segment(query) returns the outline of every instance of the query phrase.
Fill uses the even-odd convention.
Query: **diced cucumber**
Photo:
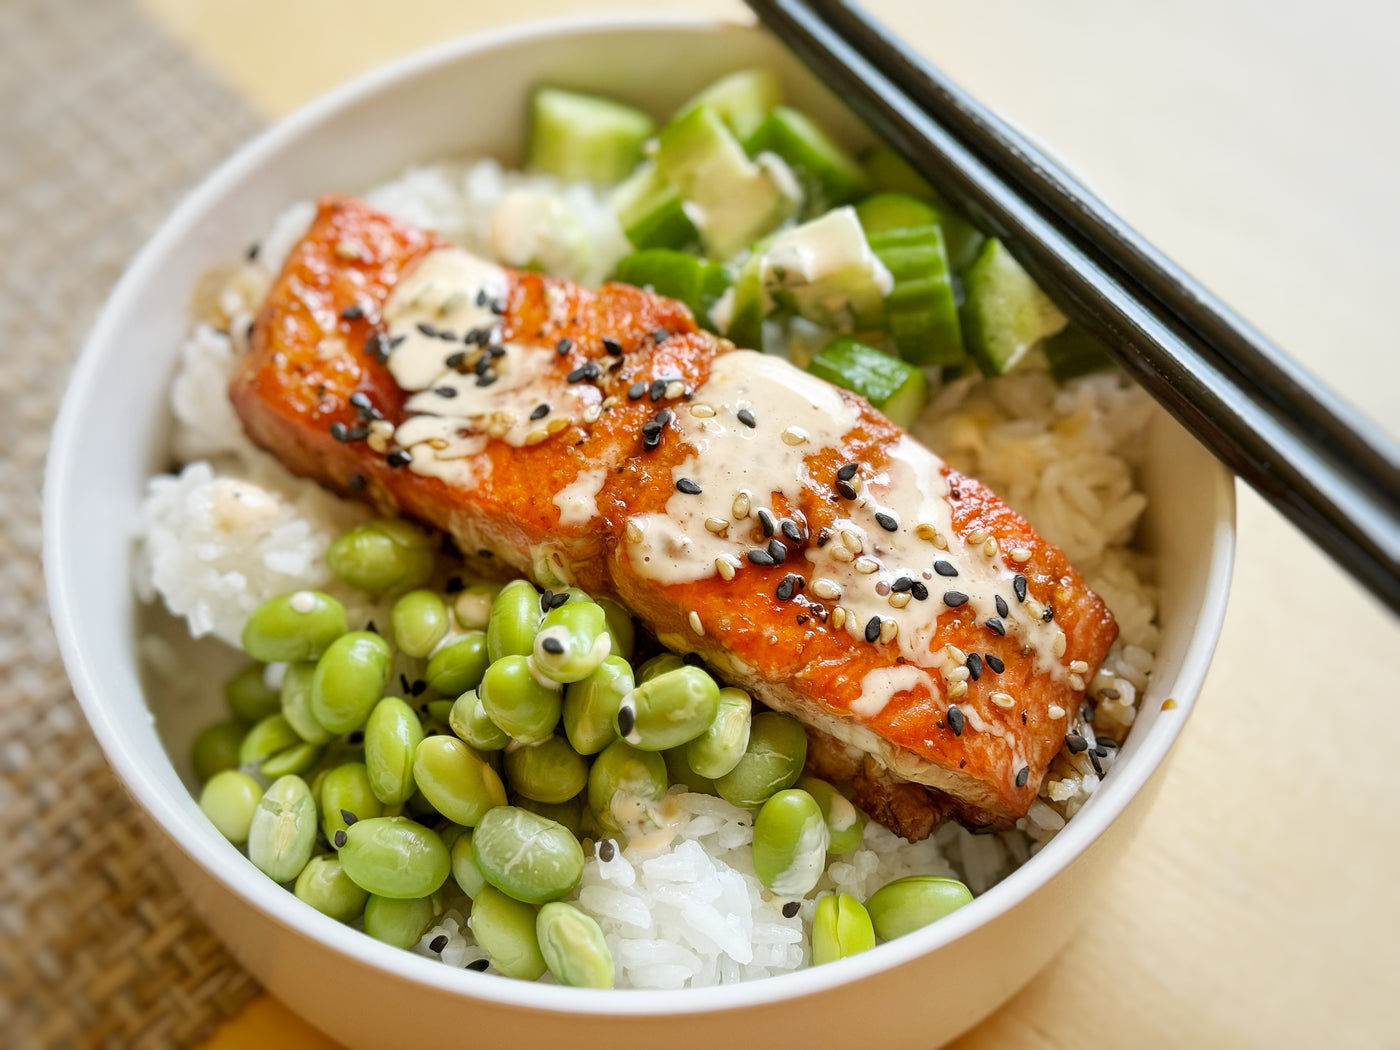
[[[905,360],[918,365],[956,365],[965,358],[961,327],[942,232],[938,225],[925,225],[870,234],[868,240],[875,253],[893,276],[894,286],[884,302],[885,325]]]
[[[803,185],[805,200],[805,214],[812,216],[819,215],[832,207],[847,203],[862,194],[866,187],[866,177],[859,164],[827,135],[823,129],[802,112],[785,106],[776,106],[767,115],[754,133],[745,139],[745,148],[751,157],[768,151],[782,158],[798,176]]]
[[[940,213],[924,201],[903,193],[881,192],[867,197],[855,205],[855,210],[867,235],[875,235],[890,230],[923,227],[939,224],[941,217]]]
[[[677,110],[676,119],[702,105],[709,105],[741,140],[746,140],[763,121],[768,111],[781,102],[781,89],[776,76],[768,69],[756,68],[740,71],[724,76],[700,92]]]
[[[709,311],[729,286],[729,280],[722,265],[687,253],[668,249],[651,249],[634,253],[618,262],[614,280],[638,286],[649,286],[659,294],[682,301],[690,308],[698,323],[713,329]]]
[[[864,158],[863,165],[872,190],[905,194],[926,202],[938,212],[937,222],[942,227],[949,261],[954,271],[960,273],[974,260],[984,241],[984,236],[968,219],[955,209],[898,153],[892,149],[882,146],[873,150]]]
[[[1053,378],[1061,385],[1080,376],[1113,368],[1114,362],[1100,341],[1071,322],[1062,331],[1044,341],[1043,348]]]
[[[758,164],[748,158],[739,142],[713,108],[701,104],[662,128],[656,159],[658,170],[686,202],[686,213],[697,228],[707,252],[715,258],[727,259],[784,221],[797,207],[790,173],[773,164]]]
[[[740,268],[733,285],[724,326],[724,334],[740,348],[763,350],[763,321],[773,306],[764,285],[762,267],[763,258],[760,250],[756,250]]]
[[[1033,344],[1059,331],[1066,323],[1066,319],[1000,241],[993,238],[988,240],[964,278],[966,298],[961,314],[966,347],[986,375],[1000,375],[1010,370]]]
[[[619,221],[633,246],[639,249],[658,248],[685,248],[699,243],[699,233],[686,213],[680,195],[660,174],[653,163],[647,162],[640,166],[637,171],[613,192],[611,202]]]
[[[908,427],[927,403],[928,389],[926,377],[920,369],[849,337],[838,337],[814,357],[808,370],[819,377],[862,396],[900,427]]]
[[[555,175],[566,180],[581,180],[611,186],[627,177],[642,159],[643,144],[657,131],[653,119],[641,111],[605,98],[554,88],[543,87],[535,90],[531,99],[527,165],[530,169]]]
[[[846,206],[832,210],[814,220],[775,235],[762,254],[762,279],[774,300],[810,321],[841,330],[878,324],[884,300],[894,286],[893,278],[870,247],[853,208]]]

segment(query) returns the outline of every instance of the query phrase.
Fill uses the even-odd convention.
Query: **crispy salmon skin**
[[[1093,674],[1117,633],[1112,616],[1060,552],[982,484],[953,470],[861,400],[772,357],[743,350],[698,329],[686,306],[636,288],[610,282],[596,293],[550,277],[498,268],[347,197],[328,197],[272,287],[230,392],[249,435],[301,476],[444,529],[480,569],[522,572],[543,586],[568,583],[621,600],[666,646],[697,653],[729,680],[810,726],[814,768],[850,781],[874,816],[908,837],[921,837],[946,814],[980,827],[1005,827],[1025,814]]]

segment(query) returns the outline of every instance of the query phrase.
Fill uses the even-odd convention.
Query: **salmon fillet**
[[[342,493],[445,529],[475,568],[490,574],[523,573],[542,586],[572,585],[620,600],[670,648],[698,654],[728,680],[810,726],[813,769],[851,783],[862,808],[908,838],[922,837],[948,815],[976,828],[1006,827],[1025,814],[1079,709],[1082,692],[1117,633],[1112,616],[1065,558],[985,486],[947,466],[865,402],[773,357],[746,351],[699,329],[684,304],[613,282],[594,292],[554,278],[495,267],[349,197],[328,197],[271,288],[230,391],[249,436],[296,472]]]

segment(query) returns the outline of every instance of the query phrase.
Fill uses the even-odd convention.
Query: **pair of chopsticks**
[[[909,160],[949,201],[1001,240],[1074,321],[1098,337],[1122,366],[1193,435],[1394,611],[1400,613],[1400,447],[1139,236],[1087,189],[855,5],[836,0],[745,0],[761,21],[866,122]]]

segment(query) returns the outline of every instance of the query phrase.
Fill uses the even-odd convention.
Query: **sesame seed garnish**
[[[747,555],[748,559],[752,564],[763,567],[770,567],[777,563],[767,550],[761,548],[750,549]]]
[[[658,378],[652,382],[649,389],[650,399],[654,402],[660,401],[665,392],[668,380],[662,378]]]
[[[981,658],[977,653],[973,653],[967,656],[966,662],[966,666],[969,672],[970,678],[974,681],[979,680],[982,673],[983,663]]]
[[[472,961],[466,965],[466,968],[478,972],[485,972],[489,967],[489,960],[485,958],[481,958]]]
[[[888,599],[890,606],[898,609],[906,607],[912,599],[911,594],[906,591],[891,594]]]
[[[566,381],[572,385],[587,380],[595,380],[601,377],[601,370],[596,361],[590,360],[567,374]]]
[[[1077,691],[1082,691],[1086,688],[1083,678],[1076,674],[1069,674],[1066,679],[1071,688]]]
[[[984,529],[979,528],[972,531],[966,538],[966,542],[970,545],[980,545],[989,537],[989,533]]]
[[[689,409],[691,416],[698,418],[710,418],[715,416],[716,412],[713,406],[702,402],[698,402],[691,405]]]
[[[1078,732],[1073,731],[1066,734],[1065,739],[1065,745],[1071,754],[1077,754],[1088,749],[1088,744],[1084,737]]]
[[[634,401],[639,400],[646,394],[647,388],[647,383],[639,381],[631,385],[627,392],[628,399]]]
[[[386,363],[388,355],[388,341],[382,333],[376,332],[367,337],[364,349],[366,353],[381,363]]]
[[[854,568],[861,574],[868,575],[877,571],[879,567],[879,563],[873,558],[866,556],[860,556],[854,560]]]
[[[444,586],[444,590],[446,594],[451,595],[461,592],[465,587],[464,579],[460,576],[452,576],[446,582]]]
[[[651,334],[654,343],[659,344],[665,341],[670,335],[670,333],[664,329],[657,328]]]
[[[550,406],[546,403],[541,403],[533,409],[529,417],[530,421],[538,421],[550,413]]]
[[[1021,788],[1025,786],[1028,780],[1029,774],[1029,766],[1022,766],[1016,776],[1016,787]]]
[[[364,316],[364,311],[362,307],[357,304],[352,304],[343,309],[340,314],[341,319],[349,321],[359,319]]]
[[[787,551],[787,547],[779,540],[775,538],[769,540],[766,549],[767,552],[773,560],[774,564],[780,564],[786,559]]]
[[[1057,633],[1052,642],[1052,654],[1058,658],[1063,656],[1066,650],[1067,640],[1063,632]]]
[[[901,576],[894,581],[890,586],[892,591],[897,592],[906,592],[910,590],[913,585],[914,581],[910,576]]]
[[[495,374],[484,374],[478,375],[475,381],[476,387],[487,387],[495,383],[499,377]]]
[[[926,585],[920,581],[914,581],[910,588],[910,592],[914,599],[920,601],[924,601],[928,599],[929,595],[929,591]]]
[[[676,481],[675,486],[681,493],[692,495],[697,495],[701,494],[702,490],[701,486],[691,479],[687,477],[682,477]]]
[[[881,643],[887,643],[893,641],[898,633],[898,623],[892,619],[882,619],[880,628],[879,639]]]
[[[688,621],[691,628],[695,633],[702,636],[705,634],[704,627],[698,612],[693,610],[689,612]]]
[[[837,469],[836,476],[839,480],[848,481],[852,479],[858,471],[860,464],[857,462],[848,462]]]
[[[776,522],[771,512],[764,508],[761,508],[755,513],[759,520],[761,530],[765,538],[774,536],[776,526]]]
[[[1013,589],[1018,601],[1025,603],[1027,596],[1027,581],[1025,576],[1021,574],[1016,574],[1013,579]]]
[[[367,480],[363,475],[355,474],[348,480],[348,487],[351,492],[357,494],[363,492],[367,484]]]
[[[1065,709],[1061,706],[1052,704],[1048,707],[1047,712],[1048,717],[1054,720],[1057,720],[1065,717],[1066,713]]]
[[[336,848],[343,848],[349,839],[344,829],[340,829],[335,832],[332,841]]]
[[[343,822],[348,826],[355,824],[358,820],[356,814],[342,807],[339,811]]]
[[[783,917],[791,919],[798,915],[800,908],[799,902],[795,901],[789,901],[784,904],[781,910]]]
[[[706,530],[717,535],[724,533],[730,524],[726,519],[712,516],[707,518],[704,523]]]
[[[735,566],[727,556],[721,556],[715,559],[715,565],[717,573],[726,581],[733,580],[735,573]]]
[[[412,461],[412,455],[410,451],[406,449],[396,449],[386,455],[386,463],[392,467],[401,467],[406,465]]]
[[[946,577],[955,577],[959,575],[958,569],[945,559],[936,559],[933,564],[933,568],[938,575]]]
[[[458,369],[464,362],[466,355],[464,351],[457,351],[448,355],[444,360],[444,365],[449,368]]]
[[[969,600],[967,595],[961,591],[953,590],[949,590],[944,592],[942,599],[945,605],[951,608],[959,607],[963,605]]]
[[[601,341],[604,351],[611,356],[618,357],[622,356],[624,352],[621,343],[614,338],[604,336]]]
[[[834,628],[839,629],[843,628],[849,612],[843,607],[839,606],[833,610],[831,617],[831,622]]]
[[[939,539],[939,535],[935,527],[925,522],[916,524],[914,531],[917,538],[930,542],[934,542]]]
[[[808,441],[809,437],[806,431],[799,427],[793,426],[789,426],[781,432],[781,439],[785,444],[795,447],[800,445]]]
[[[877,511],[874,516],[878,524],[884,529],[889,532],[896,532],[899,527],[897,518],[893,515],[885,511]]]
[[[450,386],[441,386],[433,389],[433,393],[438,396],[445,399],[455,398],[458,394],[457,388]]]
[[[346,439],[352,442],[364,440],[368,437],[370,431],[368,427],[360,425],[349,429],[346,434]]]
[[[835,600],[840,598],[842,592],[840,587],[832,580],[825,578],[814,579],[811,588],[814,595],[825,600]]]
[[[631,733],[635,725],[635,708],[629,703],[625,702],[619,707],[616,721],[619,734],[624,737]]]
[[[996,538],[989,538],[982,544],[982,552],[985,557],[989,559],[994,558],[998,552],[999,548]]]
[[[676,379],[667,383],[664,392],[664,396],[668,399],[674,399],[681,398],[685,393],[685,387],[683,381]]]
[[[947,713],[947,721],[955,736],[961,736],[965,725],[965,717],[958,706],[949,706]]]
[[[990,692],[989,698],[993,704],[1004,709],[1009,709],[1014,708],[1015,704],[1014,698],[1005,692],[997,691]]]
[[[742,408],[737,411],[736,415],[739,421],[748,428],[756,428],[756,419],[752,411],[747,408]]]
[[[796,544],[801,544],[805,538],[803,531],[796,523],[790,519],[783,519],[780,523],[780,530],[787,539]]]
[[[1009,605],[1001,595],[994,595],[994,601],[995,607],[1000,617],[1005,617],[1009,616]]]
[[[864,634],[865,640],[869,643],[875,643],[880,636],[881,618],[877,615],[871,617],[867,622],[864,629]]]
[[[565,647],[562,641],[555,637],[547,636],[541,640],[541,647],[547,652],[556,655],[561,655],[565,651]]]
[[[781,601],[787,601],[793,598],[796,593],[801,590],[805,583],[804,578],[796,574],[787,574],[776,588],[776,597]]]
[[[992,653],[986,653],[984,656],[984,663],[995,673],[1000,674],[1005,671],[1005,665],[1001,658]]]
[[[1004,636],[1006,632],[1005,626],[1000,619],[993,617],[985,621],[985,625],[996,634],[1000,636]]]
[[[641,526],[634,520],[628,520],[625,529],[625,535],[629,542],[634,543],[640,543],[644,536]]]
[[[1075,660],[1070,663],[1068,668],[1070,672],[1081,675],[1087,673],[1089,669],[1088,662],[1081,660]]]
[[[957,699],[965,695],[968,691],[968,687],[965,681],[958,680],[951,683],[946,689],[946,695],[949,700]]]
[[[1029,560],[1032,552],[1026,548],[1013,548],[1008,555],[1013,562],[1019,563],[1023,563]]]
[[[348,441],[348,428],[344,422],[336,421],[330,424],[328,429],[331,437],[335,440],[343,443]]]
[[[445,934],[440,934],[432,939],[429,945],[429,949],[435,953],[440,954],[449,942],[449,937]]]
[[[838,478],[835,483],[835,487],[840,495],[844,498],[850,500],[854,500],[858,498],[858,491],[852,482],[848,480]]]
[[[1044,610],[1041,616],[1042,622],[1051,622],[1054,618],[1054,609],[1053,605],[1047,605]]]
[[[616,845],[612,839],[608,838],[599,843],[598,851],[598,858],[605,863],[610,862],[616,857]]]
[[[573,344],[571,339],[566,337],[558,340],[556,344],[556,353],[561,357],[565,356],[571,351]]]
[[[732,505],[732,510],[733,516],[737,519],[743,519],[747,517],[750,511],[751,502],[749,495],[745,492],[740,492],[735,498]]]

